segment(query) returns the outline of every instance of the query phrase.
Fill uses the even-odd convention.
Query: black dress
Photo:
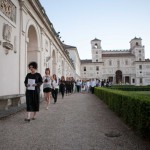
[[[60,91],[62,95],[62,99],[64,97],[65,89],[65,80],[60,80],[60,86],[59,84]]]
[[[40,87],[42,83],[42,78],[40,74],[38,73],[33,74],[29,73],[28,73],[26,77],[24,82],[26,87],[27,87],[28,81],[28,79],[35,79],[35,84],[37,84],[37,86],[35,86],[35,90],[30,90],[26,89],[26,99],[27,111],[32,112],[34,112],[39,111],[40,95]]]

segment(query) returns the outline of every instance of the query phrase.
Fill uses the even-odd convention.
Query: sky
[[[77,47],[80,59],[91,59],[92,55],[91,54],[91,40],[96,38],[101,40],[101,45],[103,50],[121,50],[130,48],[130,41],[135,37],[142,37],[142,43],[145,47],[145,58],[150,58],[150,0],[40,0],[41,4],[44,8],[49,19],[52,23],[56,31],[56,32],[60,32],[61,39],[65,44]]]

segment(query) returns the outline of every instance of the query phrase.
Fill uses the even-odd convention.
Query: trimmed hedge
[[[150,86],[141,86],[127,85],[113,85],[113,86],[109,88],[114,89],[116,89],[126,91],[150,91]]]
[[[99,97],[102,100],[115,112],[131,127],[137,131],[138,133],[144,137],[146,137],[150,138],[150,98],[148,97],[144,97],[141,95],[132,94],[128,94],[128,92],[124,91],[115,90],[106,88],[98,87],[94,90],[95,95]]]

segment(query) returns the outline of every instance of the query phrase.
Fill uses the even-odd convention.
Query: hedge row
[[[146,137],[150,138],[150,98],[146,97],[142,97],[141,95],[132,95],[125,91],[114,90],[106,88],[104,88],[98,87],[100,88],[95,88],[95,95],[99,97],[102,100],[115,112],[131,127],[137,131],[138,133],[144,137]]]
[[[140,86],[126,85],[115,85],[109,88],[114,89],[116,89],[126,91],[150,91],[150,86]]]

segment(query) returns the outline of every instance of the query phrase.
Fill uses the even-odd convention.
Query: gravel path
[[[95,95],[89,94],[76,93],[69,96],[65,96],[63,100],[59,94],[58,101],[56,104],[51,103],[49,110],[45,110],[45,104],[43,101],[42,103],[36,120],[30,121],[30,123],[26,123],[24,120],[26,113],[24,110],[12,116],[0,120],[0,150],[150,150],[150,143],[144,141],[139,137],[132,132],[131,129],[126,126],[103,102],[98,99]]]

